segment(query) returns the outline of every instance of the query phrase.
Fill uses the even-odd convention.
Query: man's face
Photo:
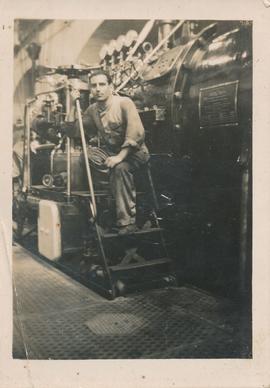
[[[98,74],[100,75],[93,76],[90,80],[90,85],[91,93],[93,97],[96,101],[106,101],[108,98],[112,93],[111,85],[109,84],[106,76],[102,74]]]

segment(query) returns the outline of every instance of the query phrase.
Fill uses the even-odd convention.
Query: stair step
[[[111,270],[114,271],[119,271],[135,269],[144,268],[153,266],[160,265],[168,263],[171,263],[171,259],[167,258],[159,258],[161,259],[149,260],[144,262],[132,263],[126,264],[122,264],[111,266],[110,267]]]
[[[102,233],[101,236],[103,238],[111,238],[120,237],[120,238],[129,236],[138,235],[142,235],[151,233],[155,233],[159,232],[163,230],[162,228],[157,228],[157,227],[155,228],[145,229],[141,229],[135,232],[128,233],[123,235],[119,235],[118,233]]]
[[[72,191],[72,195],[73,195],[86,198],[90,198],[92,197],[89,191]],[[95,197],[109,197],[111,196],[109,192],[103,191],[96,191],[95,193]]]

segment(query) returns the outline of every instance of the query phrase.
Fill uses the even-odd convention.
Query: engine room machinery
[[[79,263],[81,273],[96,289],[108,292],[111,298],[122,292],[137,278],[146,286],[154,285],[157,278],[162,285],[174,284],[179,279],[228,295],[250,293],[251,277],[251,141],[252,119],[252,30],[249,22],[206,22],[199,27],[192,21],[159,20],[148,22],[140,33],[132,30],[107,42],[100,50],[100,66],[112,75],[115,93],[129,97],[135,102],[146,131],[146,141],[151,154],[151,171],[146,171],[147,190],[142,190],[142,196],[138,221],[141,226],[141,233],[121,241],[108,231],[113,218],[111,202],[105,173],[89,167],[93,186],[89,187],[89,171],[83,159],[84,140],[77,143],[65,136],[63,128],[70,105],[69,93],[71,88],[80,89],[81,97],[79,106],[83,111],[91,101],[88,85],[88,76],[96,67],[74,66],[59,67],[37,80],[36,97],[25,105],[25,136],[22,172],[22,189],[14,199],[14,219],[17,225],[17,235],[22,238],[28,233],[22,230],[27,219],[38,229],[38,251],[48,259],[61,263],[66,255],[79,255],[80,259],[68,259],[70,264]],[[143,225],[149,214],[151,223],[150,233],[144,233]],[[150,275],[143,271],[150,268]]]

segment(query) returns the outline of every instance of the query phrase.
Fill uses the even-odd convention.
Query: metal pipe
[[[53,149],[51,152],[50,157],[50,173],[53,177],[54,165],[54,157],[56,150],[57,149]]]
[[[249,215],[249,194],[250,196],[249,189],[249,171],[246,167],[243,172],[242,179],[242,192],[241,201],[240,236],[240,275],[240,291],[241,295],[245,295],[248,289],[247,284],[247,280],[249,252],[248,247],[249,219],[248,221]]]
[[[131,50],[126,60],[127,61],[131,60],[131,59],[133,55],[136,51],[139,46],[141,45],[148,35],[154,26],[155,20],[149,20],[145,25],[139,35],[136,43],[132,49]]]
[[[71,192],[71,148],[70,139],[71,138],[67,137],[67,191],[68,199],[70,198]]]
[[[171,29],[172,31],[173,25],[176,23],[172,20],[161,20],[159,23],[158,38],[158,42],[160,42],[164,40],[165,38],[164,48],[167,49],[168,47],[168,39],[166,38],[170,33]]]
[[[252,195],[251,166],[251,120],[249,120],[243,128],[242,140],[240,158],[238,162],[241,170],[241,188],[240,211],[240,237],[239,272],[239,292],[241,297],[245,298],[250,291],[250,286],[251,278],[249,277],[251,272],[251,257],[252,235],[251,223],[252,221],[251,207]]]
[[[177,24],[164,39],[159,42],[158,44],[151,52],[148,56],[146,56],[139,68],[132,72],[130,76],[116,89],[116,93],[117,92],[123,88],[129,82],[132,77],[134,77],[147,61],[149,61],[154,54],[158,51],[173,34],[184,24],[185,20],[181,21],[180,20]]]
[[[67,148],[67,192],[68,200],[69,200],[71,193],[71,144],[70,139],[71,138],[67,137],[67,144],[66,142]],[[70,109],[70,91],[68,87],[66,89],[66,117],[70,116],[69,115]]]
[[[56,152],[57,151],[61,148],[64,138],[62,138],[57,146],[56,145],[52,151],[51,150],[50,159],[50,173],[53,177],[54,173],[54,156]]]
[[[36,60],[32,59],[32,64],[31,79],[31,83],[32,95],[35,96],[35,86],[36,70]]]
[[[31,166],[30,147],[31,136],[30,121],[29,106],[27,103],[26,118],[26,143],[27,161],[26,182],[26,186],[29,191],[31,187]]]
[[[148,170],[146,170],[148,178],[149,184],[150,184],[150,188],[152,196],[153,203],[155,208],[155,211],[159,210],[159,205],[155,189],[151,173],[150,167],[149,163],[146,168]]]
[[[89,188],[91,196],[90,206],[91,208],[92,214],[94,219],[96,219],[97,213],[97,211],[95,197],[93,184],[91,172],[88,160],[87,149],[84,131],[81,112],[79,99],[77,99],[76,102],[76,106],[78,119],[81,138],[85,163],[88,181]]]

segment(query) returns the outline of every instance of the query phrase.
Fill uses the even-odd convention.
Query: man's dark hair
[[[105,71],[101,69],[97,70],[96,70],[92,73],[90,73],[89,78],[89,83],[94,76],[103,75],[107,78],[108,84],[111,84],[112,82],[111,76]]]

